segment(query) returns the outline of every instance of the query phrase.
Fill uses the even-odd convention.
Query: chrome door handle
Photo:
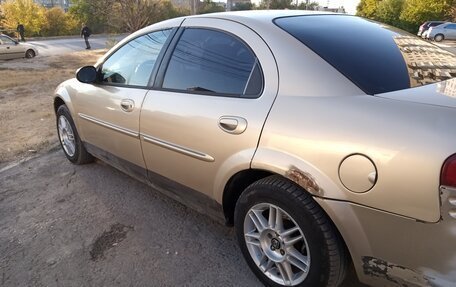
[[[241,134],[246,130],[247,126],[247,120],[241,117],[231,116],[221,116],[219,120],[218,125],[222,130],[228,133],[233,134]]]
[[[121,101],[120,105],[122,110],[126,112],[130,112],[133,111],[134,107],[134,101],[130,99],[125,99]]]

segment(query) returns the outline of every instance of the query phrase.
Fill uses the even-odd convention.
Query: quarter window
[[[139,37],[129,42],[123,46],[108,58],[102,67],[102,81],[105,83],[109,83],[122,85],[146,87],[148,83],[157,58],[160,52],[171,32],[171,30],[162,30]]]
[[[240,97],[258,97],[261,92],[263,84],[263,78],[259,64],[257,59],[251,50],[240,40],[229,34],[214,30],[194,28],[185,29],[178,42],[172,55],[163,80],[163,88],[203,94],[210,94]]]

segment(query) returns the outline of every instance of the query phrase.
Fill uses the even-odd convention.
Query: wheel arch
[[[76,115],[75,109],[74,108],[73,103],[65,85],[63,83],[59,86],[58,86],[54,93],[53,106],[54,110],[54,114],[57,115],[57,112],[58,108],[62,105],[66,105],[69,110],[72,117],[77,130],[78,130],[81,139],[83,139],[83,135],[82,135],[80,130],[78,118]]]
[[[27,50],[26,48],[25,54],[24,54],[26,58],[32,58],[37,56],[37,52],[32,48],[28,48]],[[27,55],[29,52],[30,50],[33,54],[33,56],[31,57],[27,57]]]
[[[58,108],[63,104],[67,106],[70,111],[72,116],[74,117],[74,111],[71,99],[69,94],[66,88],[62,83],[60,86],[58,86],[56,90],[55,90],[53,103],[54,107],[54,113],[56,114]]]
[[[274,174],[268,171],[259,169],[246,169],[236,173],[230,178],[225,186],[222,197],[222,203],[223,211],[225,218],[227,226],[233,226],[234,222],[234,213],[236,204],[242,192],[250,185],[256,181]]]

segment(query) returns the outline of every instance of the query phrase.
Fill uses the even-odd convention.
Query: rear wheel
[[[242,194],[237,203],[235,213],[235,227],[241,250],[250,268],[266,286],[337,286],[344,280],[346,265],[345,247],[330,220],[309,194],[293,183],[279,176],[272,176],[256,182],[247,188]]]
[[[94,159],[93,156],[88,153],[83,144],[79,136],[70,113],[66,105],[61,105],[57,111],[57,130],[61,146],[64,152],[66,157],[73,163],[78,164],[83,164],[93,162]]]
[[[27,58],[32,58],[36,56],[36,53],[31,49],[30,49],[26,51],[25,56]]]
[[[434,38],[435,41],[438,42],[442,42],[440,41],[444,40],[444,35],[442,34],[437,34]]]

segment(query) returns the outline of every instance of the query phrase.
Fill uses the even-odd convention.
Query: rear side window
[[[200,28],[186,28],[181,36],[174,50],[165,74],[162,87],[166,89],[202,94],[241,97],[256,97],[260,95],[262,88],[263,78],[257,58],[246,44],[234,36],[220,31]]]
[[[456,77],[456,56],[452,53],[438,47],[403,31],[389,26],[353,16],[339,15],[308,15],[304,16],[278,18],[274,20],[275,24],[297,39],[316,53],[349,79],[367,94],[379,94],[428,84]]]
[[[456,29],[456,24],[451,24],[449,25],[448,25],[444,28],[451,29]]]

